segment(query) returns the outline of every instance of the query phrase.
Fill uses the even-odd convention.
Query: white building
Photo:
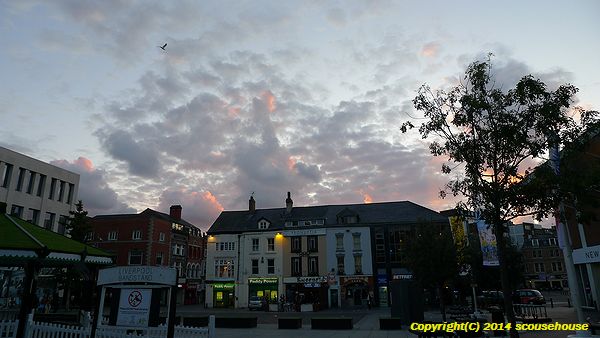
[[[369,296],[373,300],[372,288],[369,286],[373,284],[372,278],[373,274],[372,261],[370,227],[360,227],[340,226],[327,228],[326,233],[327,259],[327,271],[334,271],[336,276],[336,283],[329,286],[329,299],[333,302],[335,298],[341,307],[359,305],[364,305]]]
[[[7,212],[21,218],[59,233],[64,233],[64,220],[69,217],[69,211],[74,210],[77,197],[79,182],[79,175],[5,148],[0,147],[0,202],[7,203]]]
[[[205,302],[208,307],[214,307],[233,308],[236,304],[236,282],[239,266],[238,260],[239,254],[239,235],[235,234],[222,234],[218,235],[209,235],[207,242],[206,273],[206,295]]]

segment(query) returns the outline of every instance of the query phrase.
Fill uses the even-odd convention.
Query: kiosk
[[[151,337],[161,323],[160,310],[161,301],[164,293],[169,294],[166,298],[168,306],[166,322],[167,326],[167,338],[173,338],[175,326],[175,300],[177,288],[177,272],[175,268],[171,268],[152,266],[123,266],[99,270],[97,285],[100,289],[100,300],[97,306],[91,333],[91,337],[95,338],[97,330],[140,334],[147,337]],[[107,323],[104,319],[105,301],[109,295],[108,301],[110,309]]]

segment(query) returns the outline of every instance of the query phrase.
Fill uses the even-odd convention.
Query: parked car
[[[477,303],[480,308],[487,308],[491,306],[498,306],[502,308],[504,300],[503,297],[503,291],[498,291],[493,290],[489,291],[482,291],[481,295],[477,297]]]
[[[263,301],[261,297],[256,296],[252,296],[249,298],[248,309],[251,310],[261,310],[263,307]]]
[[[513,303],[520,304],[532,304],[541,305],[546,303],[544,296],[542,295],[540,291],[533,289],[519,289],[514,292],[513,297]]]

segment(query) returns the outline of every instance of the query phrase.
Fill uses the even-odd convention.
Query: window
[[[338,255],[337,258],[337,267],[338,275],[343,275],[345,274],[345,270],[344,257],[343,255]]]
[[[296,253],[301,252],[302,248],[301,241],[301,237],[292,237],[291,242],[291,252]]]
[[[164,242],[165,240],[165,233],[161,232],[159,234],[159,242]]]
[[[393,263],[402,263],[405,252],[404,248],[406,241],[405,239],[408,237],[408,233],[405,231],[395,230],[389,231],[389,243],[390,261]]]
[[[358,221],[358,217],[356,216],[346,216],[344,221],[346,221],[344,222],[348,224],[357,223]]]
[[[135,240],[140,240],[142,238],[141,231],[142,230],[134,230],[132,233],[132,239]]]
[[[385,252],[385,244],[384,233],[382,232],[376,232],[375,235],[375,259],[376,263],[385,263],[386,259]]]
[[[544,265],[543,263],[534,263],[534,269],[536,273],[541,272],[545,272]]]
[[[118,232],[116,231],[113,231],[109,232],[108,236],[108,240],[117,240],[118,238]]]
[[[32,209],[30,207],[29,212],[29,216],[28,221],[37,225],[39,222],[40,210]]]
[[[269,222],[265,220],[261,220],[260,222],[259,220],[258,227],[260,229],[268,229],[269,223]]]
[[[553,272],[558,272],[563,270],[562,267],[562,263],[560,262],[553,262],[552,264],[552,268]]]
[[[30,170],[29,177],[26,191],[28,195],[29,194],[33,194],[32,193],[34,189],[36,174],[35,172],[31,172]]]
[[[274,252],[275,250],[274,238],[267,238],[267,251],[270,252]]]
[[[317,276],[319,275],[318,268],[318,257],[309,257],[308,262],[308,274],[311,276]]]
[[[52,200],[54,197],[56,189],[57,180],[56,178],[52,178],[51,181],[50,190],[48,198]]]
[[[362,257],[359,255],[355,255],[354,258],[354,262],[355,274],[362,274]]]
[[[231,251],[235,250],[235,242],[216,242],[216,251]]]
[[[343,251],[344,249],[343,240],[344,234],[342,233],[336,233],[336,251]]]
[[[59,188],[58,201],[61,202],[63,201],[64,194],[65,190],[65,186],[66,182],[62,181],[60,181]]]
[[[22,168],[19,168],[19,173],[17,183],[17,185],[15,189],[16,191],[20,191],[22,190],[23,182],[25,178],[26,169]]]
[[[143,260],[143,252],[141,251],[135,250],[129,252],[129,265],[141,265]]]
[[[61,234],[65,234],[65,232],[69,219],[67,216],[61,215],[60,214],[58,224],[58,228],[57,232]]]
[[[13,165],[6,163],[5,163],[2,174],[2,178],[1,183],[2,181],[2,187],[7,188],[9,187],[12,173]]]
[[[259,274],[259,267],[258,263],[259,263],[258,259],[252,259],[252,274],[256,275]]]
[[[532,246],[537,247],[539,246],[539,240],[537,239],[532,239]]]
[[[67,203],[70,204],[72,203],[73,199],[73,195],[75,187],[74,184],[69,183],[68,186],[68,192]]]
[[[11,208],[11,212],[10,213],[11,215],[16,217],[21,218],[23,217],[24,207],[22,206],[17,205],[13,204]]]
[[[156,257],[155,264],[158,265],[162,265],[163,263],[163,254],[162,252],[158,252],[156,253]]]
[[[234,264],[233,259],[218,259],[216,260],[215,261],[215,276],[221,278],[232,278],[235,276],[234,273]]]
[[[47,229],[52,230],[54,223],[55,218],[55,214],[54,213],[46,212],[46,217],[44,221],[44,227]]]
[[[553,246],[556,246],[557,244],[557,238],[550,238],[549,240],[549,244]]]
[[[267,262],[267,273],[270,274],[274,274],[275,272],[275,259],[268,259]]]
[[[180,256],[184,256],[184,253],[185,245],[181,244],[174,244],[173,247],[173,254],[176,255]]]
[[[301,262],[300,257],[293,257],[291,258],[292,276],[301,276]]]
[[[259,238],[252,238],[252,251],[255,252],[259,251]]]
[[[38,184],[37,192],[36,195],[40,197],[43,195],[46,180],[46,176],[40,174],[40,178]]]
[[[309,236],[307,237],[308,245],[308,251],[311,252],[318,252],[318,237],[316,236]]]
[[[361,249],[361,233],[354,233],[352,234],[353,238],[353,250],[356,251],[360,251]]]

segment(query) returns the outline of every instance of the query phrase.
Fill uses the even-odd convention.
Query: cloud
[[[212,223],[224,209],[216,197],[209,191],[201,191],[191,190],[186,187],[180,187],[178,188],[170,188],[163,191],[160,197],[160,202],[158,206],[158,210],[168,213],[171,205],[182,205],[182,218],[202,229],[207,230]]]
[[[90,216],[101,214],[128,213],[134,213],[137,211],[126,204],[122,202],[117,194],[110,186],[107,181],[108,172],[94,167],[92,161],[84,157],[80,157],[73,161],[63,160],[56,160],[49,163],[80,175],[79,189],[77,199],[82,200],[85,208]]]
[[[335,26],[340,27],[342,27],[346,25],[347,18],[345,12],[340,8],[332,8],[327,12],[327,16],[326,16],[328,21]]]
[[[122,130],[115,130],[106,134],[101,131],[97,132],[103,145],[109,154],[116,159],[126,162],[131,174],[144,177],[153,177],[159,174],[160,168],[159,160],[158,156],[154,150],[141,142],[134,140],[132,135]]]
[[[421,51],[421,55],[427,57],[435,57],[439,56],[440,44],[436,42],[429,42],[422,47]]]

